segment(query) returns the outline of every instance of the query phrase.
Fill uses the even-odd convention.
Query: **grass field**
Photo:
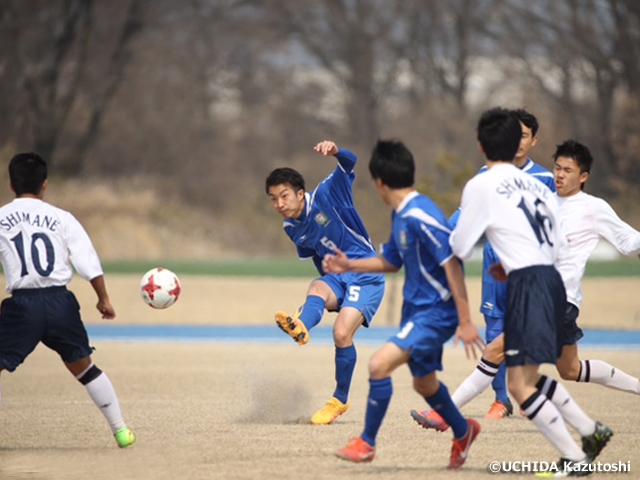
[[[311,261],[302,261],[292,256],[281,258],[250,258],[215,261],[186,261],[174,260],[110,262],[105,262],[103,266],[106,273],[137,274],[158,266],[163,266],[183,275],[247,276],[296,277],[306,277],[311,278],[317,275],[314,265]],[[586,275],[594,277],[619,277],[640,276],[640,262],[635,258],[624,258],[617,261],[598,261],[590,262],[587,266]],[[481,272],[481,262],[466,262],[465,269],[468,276],[478,277]]]

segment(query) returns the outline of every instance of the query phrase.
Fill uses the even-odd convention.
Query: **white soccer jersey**
[[[6,291],[10,293],[16,289],[28,289],[68,285],[73,275],[73,266],[81,277],[90,280],[103,274],[102,268],[97,254],[86,231],[72,214],[36,198],[17,198],[0,209],[0,255],[6,278]]]
[[[581,281],[585,271],[587,260],[601,237],[613,245],[622,254],[628,256],[640,254],[640,233],[622,220],[618,216],[606,201],[588,194],[582,191],[569,197],[558,197],[560,208],[561,231],[568,244],[568,251],[559,259],[558,268],[564,281],[567,294],[567,301],[580,308],[583,297],[581,289]]]
[[[559,233],[558,204],[555,196],[545,184],[509,163],[501,163],[493,166],[484,174],[475,176],[466,184],[462,196],[460,218],[449,240],[455,255],[462,259],[467,259],[478,241],[484,232],[498,256],[507,274],[514,270],[536,265],[554,265],[564,241]]]

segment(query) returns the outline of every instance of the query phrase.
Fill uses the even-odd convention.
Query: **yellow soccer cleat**
[[[311,419],[312,424],[319,425],[326,425],[330,424],[349,409],[349,403],[344,404],[334,397],[326,402],[326,405],[314,414]]]
[[[136,442],[136,436],[128,427],[124,427],[118,430],[114,436],[117,443],[120,448],[125,448],[131,445]]]
[[[293,317],[282,311],[278,311],[275,315],[275,321],[279,328],[293,338],[301,346],[306,344],[309,340],[309,333],[303,322],[298,319],[299,312]]]

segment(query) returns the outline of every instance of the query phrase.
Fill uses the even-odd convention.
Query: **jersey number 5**
[[[539,210],[547,208],[545,204],[542,200],[538,199],[534,202],[534,210],[532,214],[523,197],[517,207],[523,211],[533,230],[539,243],[540,244],[547,243],[553,247],[553,243],[550,239],[548,232],[552,230],[553,226],[549,217]]]
[[[55,254],[53,245],[48,236],[44,233],[35,233],[31,238],[30,247],[31,259],[34,267],[38,274],[44,277],[48,277],[53,271],[55,260]],[[23,233],[22,232],[10,239],[14,243],[21,262],[21,278],[29,274],[26,263],[24,244]],[[41,243],[44,247],[46,258],[46,265],[43,269],[40,258],[39,247]]]

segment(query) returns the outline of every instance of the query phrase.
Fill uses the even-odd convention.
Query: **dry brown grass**
[[[307,418],[330,396],[333,388],[333,347],[310,344],[301,349],[295,345],[249,345],[98,342],[94,360],[109,375],[118,392],[125,417],[138,436],[138,443],[124,451],[117,448],[104,420],[82,388],[65,370],[53,354],[41,346],[15,374],[3,375],[3,404],[0,413],[0,477],[4,480],[29,479],[70,480],[106,479],[148,480],[191,479],[317,479],[336,480],[346,478],[414,479],[427,477],[441,479],[465,478],[471,480],[492,477],[485,471],[490,461],[553,461],[558,455],[529,422],[518,415],[501,421],[486,421],[482,418],[493,398],[486,392],[462,411],[480,420],[483,430],[462,473],[445,471],[452,434],[421,430],[409,417],[410,408],[424,408],[425,403],[412,390],[407,368],[400,368],[394,376],[394,396],[378,438],[378,456],[371,464],[355,465],[336,459],[332,453],[351,437],[361,433],[367,392],[366,360],[375,349],[361,347],[351,394],[351,409],[332,426],[310,426]],[[612,426],[616,435],[600,457],[603,462],[631,461],[632,468],[640,468],[637,397],[595,385],[565,384],[588,413]],[[445,350],[445,371],[440,378],[453,390],[472,369],[475,363],[465,359],[461,349]],[[637,374],[640,352],[593,351],[587,352]],[[533,478],[530,474],[509,476],[509,478]],[[623,478],[638,478],[635,473]]]

